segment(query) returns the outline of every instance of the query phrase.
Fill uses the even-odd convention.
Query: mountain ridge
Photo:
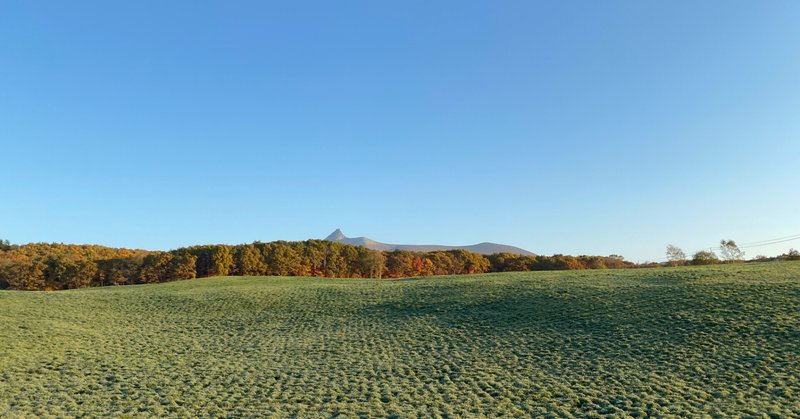
[[[437,245],[419,245],[397,244],[391,244],[379,242],[366,237],[348,237],[338,228],[324,239],[324,240],[366,247],[373,250],[386,251],[391,251],[395,250],[425,252],[434,251],[455,250],[459,249],[481,254],[486,255],[498,253],[510,253],[528,256],[535,256],[535,254],[524,249],[513,246],[488,242],[483,242],[472,245],[459,246]]]

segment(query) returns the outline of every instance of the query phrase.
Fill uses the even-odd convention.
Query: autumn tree
[[[556,254],[551,256],[538,256],[534,266],[535,270],[573,270],[586,269],[586,266],[577,258],[573,256],[560,254]]]
[[[93,245],[67,245],[59,243],[34,243],[20,246],[9,245],[0,252],[0,288],[39,290],[78,288],[96,285],[116,285],[142,283],[155,283],[189,278],[222,275],[253,275],[316,276],[366,278],[470,274],[494,271],[517,271],[555,269],[601,269],[605,267],[629,267],[634,265],[620,257],[613,255],[609,257],[556,255],[550,256],[525,256],[507,253],[487,256],[459,249],[427,252],[398,251],[382,252],[347,244],[316,240],[289,242],[255,243],[235,246],[219,245],[194,246],[166,252],[119,249]]]
[[[97,266],[93,261],[81,258],[80,254],[58,253],[50,256],[46,259],[44,272],[48,288],[59,289],[63,288],[70,289],[86,287],[91,285],[97,273]]]
[[[597,256],[593,256],[583,255],[578,258],[581,263],[585,269],[606,269],[605,260],[603,257]]]
[[[367,278],[382,278],[384,259],[381,252],[364,248],[359,248],[358,271],[360,277]]]
[[[384,252],[385,266],[384,274],[383,276],[392,278],[407,277],[415,276],[415,271],[414,262],[415,258],[414,253],[400,250],[394,250],[396,251]]]
[[[139,273],[139,282],[146,284],[162,282],[166,280],[166,274],[169,265],[173,257],[170,253],[158,253],[145,256]]]
[[[328,242],[328,244],[324,275],[328,277],[347,277],[347,263],[343,251],[343,250],[352,246],[340,243]]]
[[[22,290],[40,290],[45,289],[44,264],[38,261],[19,255],[4,255],[0,260],[0,288],[8,288]]]
[[[604,257],[604,262],[607,268],[611,269],[615,269],[628,268],[635,266],[632,262],[626,261],[622,255],[615,254]]]
[[[179,250],[171,252],[171,258],[166,266],[166,272],[162,279],[168,281],[175,280],[192,279],[196,277],[196,265],[197,257],[193,255],[184,249],[179,249]]]
[[[212,269],[209,271],[209,275],[216,276],[225,276],[229,274],[233,263],[232,255],[229,248],[223,245],[213,246],[212,261]]]
[[[433,262],[430,258],[422,256],[418,256],[413,259],[414,273],[412,276],[429,276],[435,274],[435,267]]]
[[[465,274],[469,274],[484,273],[489,271],[491,267],[489,260],[487,257],[481,254],[465,251],[459,255],[465,259],[464,267],[465,269]]]
[[[267,266],[264,261],[261,253],[255,245],[251,244],[252,245],[245,245],[237,246],[234,251],[234,260],[236,268],[236,274],[241,275],[250,276],[263,275],[267,273]]]
[[[196,257],[196,274],[198,277],[219,276],[225,276],[230,274],[234,263],[232,254],[229,246],[223,245],[207,245],[203,246],[194,246],[187,249],[188,253]]]
[[[97,276],[99,285],[103,286],[108,285],[123,285],[136,283],[138,278],[138,272],[142,265],[143,257],[129,257],[127,258],[120,258],[104,259],[96,261],[98,272]]]
[[[698,251],[693,255],[692,262],[691,260],[692,265],[708,265],[720,263],[718,257],[711,251]]]
[[[537,256],[531,256],[521,255],[510,253],[499,253],[497,254],[489,255],[487,258],[490,263],[491,271],[496,272],[519,271],[528,271],[537,269]]]
[[[76,289],[90,286],[97,275],[97,265],[92,260],[68,260],[63,261],[64,264],[62,273],[63,277],[60,279],[60,283],[67,289]]]
[[[269,268],[269,274],[281,276],[293,276],[298,275],[298,272],[302,271],[301,266],[301,256],[286,242],[274,242],[267,256]]]

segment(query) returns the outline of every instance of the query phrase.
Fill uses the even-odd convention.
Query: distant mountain
[[[507,245],[485,242],[473,245],[463,246],[423,245],[404,245],[388,244],[375,241],[365,237],[358,237],[352,238],[346,237],[340,229],[337,229],[324,240],[360,246],[375,250],[386,251],[398,250],[424,252],[446,250],[461,249],[476,253],[487,255],[498,253],[510,253],[529,256],[534,256],[535,254],[526,250],[516,247]]]

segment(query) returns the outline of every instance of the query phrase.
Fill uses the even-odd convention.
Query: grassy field
[[[118,287],[56,292],[0,292],[0,417],[127,416],[224,416],[371,417],[590,416],[614,414],[699,416],[704,415],[800,416],[800,262],[694,268],[518,273],[397,280],[342,280],[295,278],[212,278],[155,285]]]

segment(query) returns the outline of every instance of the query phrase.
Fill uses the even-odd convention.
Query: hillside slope
[[[398,250],[422,252],[461,249],[480,254],[488,255],[499,253],[509,253],[530,256],[534,256],[535,254],[526,250],[516,247],[507,245],[485,242],[473,245],[459,246],[431,245],[406,245],[388,244],[375,241],[366,237],[358,237],[352,238],[346,237],[340,229],[337,229],[324,240],[344,243],[359,246],[363,246],[373,250],[386,251]]]
[[[789,262],[690,268],[512,273],[383,281],[272,277],[210,278],[151,285],[108,287],[46,293],[0,291],[0,417],[294,417],[478,417],[707,416],[798,417],[800,407],[800,263]]]

